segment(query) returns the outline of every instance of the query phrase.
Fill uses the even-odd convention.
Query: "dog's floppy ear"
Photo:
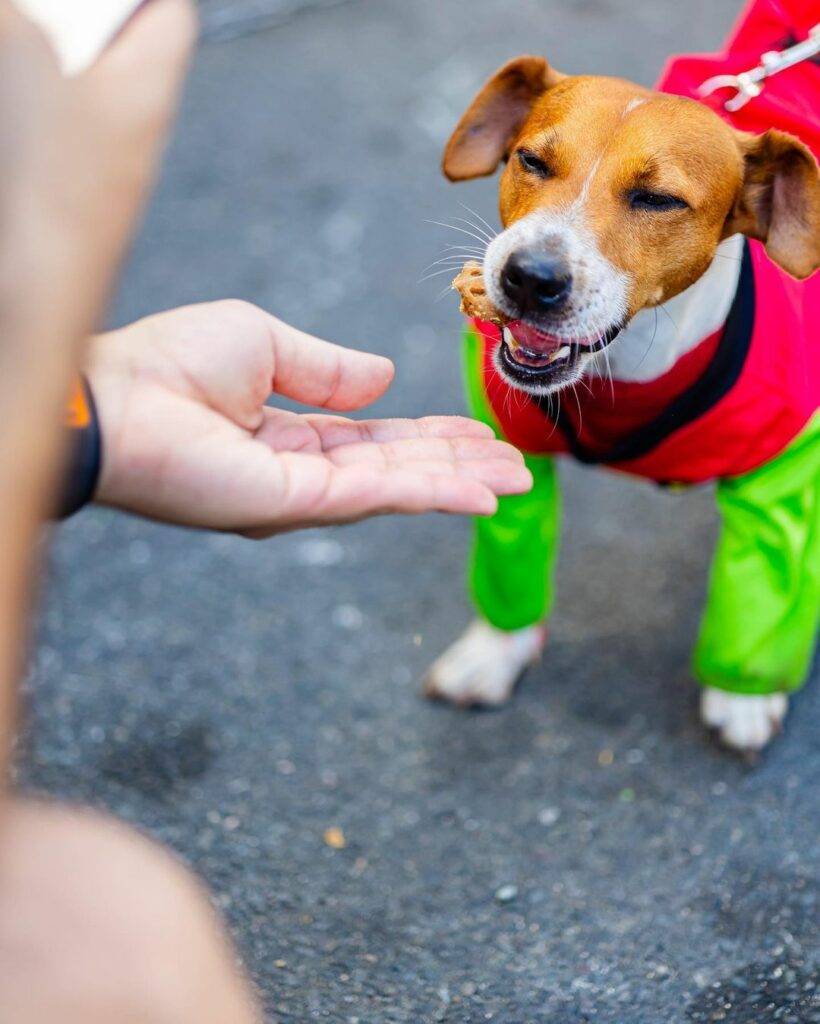
[[[820,267],[820,173],[817,162],[808,147],[791,135],[771,128],[759,136],[737,133],[744,162],[744,178],[726,227],[726,235],[740,232],[763,242],[770,258],[788,273],[803,280]]]
[[[533,104],[540,95],[565,76],[551,68],[543,57],[522,56],[512,60],[499,69],[485,84],[459,122],[445,149],[442,166],[445,175],[452,182],[492,174],[508,150],[510,144],[526,119]]]

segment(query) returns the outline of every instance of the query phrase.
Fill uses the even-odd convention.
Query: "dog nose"
[[[546,254],[521,251],[512,254],[507,260],[501,273],[501,284],[506,295],[515,305],[522,316],[528,313],[536,314],[553,311],[565,301],[571,289],[572,277],[566,265],[561,259]]]

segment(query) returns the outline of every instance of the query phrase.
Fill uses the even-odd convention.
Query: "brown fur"
[[[770,257],[792,276],[806,278],[820,266],[820,176],[815,158],[801,141],[775,129],[759,136],[738,132],[705,106],[693,100],[651,91],[625,80],[593,76],[566,76],[553,70],[544,59],[525,55],[506,64],[486,83],[459,122],[444,152],[443,171],[453,181],[492,173],[501,161],[524,147],[549,164],[551,176],[544,178],[527,172],[515,158],[508,159],[500,184],[500,214],[504,226],[538,209],[560,208],[575,201],[586,185],[585,218],[604,256],[631,277],[628,315],[671,298],[694,282],[708,267],[719,241],[738,231],[764,242]],[[653,211],[632,209],[627,199],[630,189],[649,188],[685,199],[688,208]]]

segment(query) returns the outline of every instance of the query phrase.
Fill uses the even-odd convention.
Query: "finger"
[[[357,420],[313,414],[303,417],[318,433],[325,451],[337,446],[362,441],[384,442],[416,438],[455,438],[464,437],[493,438],[495,434],[491,427],[479,421],[461,416],[430,416],[417,419],[403,418],[399,419]]]
[[[349,518],[360,519],[376,514],[424,514],[432,511],[451,514],[492,515],[497,511],[498,501],[492,490],[482,483],[461,475],[415,473],[411,471],[393,471],[388,477],[378,483],[378,495],[369,507],[364,507],[360,496],[357,500],[358,507]]]
[[[272,391],[303,403],[341,411],[358,409],[373,402],[385,392],[394,377],[393,363],[384,357],[343,347],[315,338],[268,314],[274,361]]]
[[[135,12],[102,52],[92,66],[80,76],[85,81],[101,80],[111,75],[146,72],[146,61],[149,67],[170,69],[176,77],[181,77],[196,37],[197,17],[191,0],[146,0]]]
[[[89,69],[70,79],[74,106],[80,114],[75,130],[77,150],[88,154],[86,172],[94,174],[96,202],[85,200],[85,192],[74,187],[70,194],[85,201],[84,217],[94,218],[94,247],[90,255],[95,265],[77,271],[97,283],[97,305],[122,257],[123,249],[157,173],[158,163],[176,107],[195,32],[191,0],[149,0]]]
[[[469,437],[448,439],[434,438],[426,439],[418,438],[383,443],[363,442],[337,446],[326,453],[328,457],[335,465],[347,465],[357,462],[381,462],[387,465],[398,465],[420,459],[438,459],[457,464],[472,460],[504,459],[516,466],[523,466],[523,458],[518,451],[505,443],[494,439]]]
[[[455,476],[472,479],[479,482],[488,488],[497,496],[525,493],[532,488],[532,475],[526,467],[513,465],[506,459],[486,459],[466,462],[450,461],[444,459],[428,458],[386,464],[384,467],[387,472],[402,472],[407,471],[428,476]]]
[[[367,443],[378,444],[404,440],[437,439],[464,440],[468,439],[495,440],[495,435],[490,427],[478,421],[458,416],[441,416],[418,419],[395,419],[358,421],[342,417],[317,414],[301,414],[265,406],[262,411],[263,421],[254,436],[275,451],[329,451],[340,446]],[[520,462],[522,457],[514,447],[505,444],[504,451],[510,458]]]
[[[15,42],[37,38],[44,41],[44,37],[39,28],[35,28],[35,23],[14,3],[9,0],[0,0],[0,40],[7,41],[7,37]]]
[[[458,468],[459,475],[469,476],[480,481],[491,489],[496,496],[508,496],[528,493],[533,487],[533,478],[531,472],[524,466],[515,466],[506,459],[462,463]]]
[[[14,111],[19,119],[21,109],[30,117],[34,112],[31,108],[34,97],[29,93],[35,86],[36,79],[30,76],[22,78],[22,69],[41,68],[48,64],[55,79],[60,75],[56,53],[42,26],[10,0],[0,0],[0,80],[3,86],[3,107]],[[10,90],[17,87],[18,80],[25,83],[29,92],[19,96]],[[15,130],[19,131],[19,124],[14,122]],[[8,160],[10,155],[4,152],[4,159]]]
[[[452,467],[441,467],[442,472],[428,472],[406,468],[392,468],[372,463],[365,463],[342,467],[328,466],[320,491],[306,508],[305,499],[307,495],[300,485],[301,469],[299,463],[305,459],[323,461],[311,456],[282,456],[285,475],[285,505],[290,507],[290,517],[286,513],[282,518],[290,518],[295,525],[307,521],[318,523],[350,521],[377,514],[395,513],[416,514],[430,511],[490,515],[497,509],[497,500],[491,490],[480,481],[452,471]]]
[[[72,79],[73,87],[95,113],[96,131],[117,140],[120,147],[117,155],[123,163],[122,177],[140,192],[155,174],[157,160],[172,121],[196,36],[196,18],[191,0],[149,0],[143,4],[90,67]]]

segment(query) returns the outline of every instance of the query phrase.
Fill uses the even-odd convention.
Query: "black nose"
[[[562,259],[540,253],[517,251],[509,257],[502,271],[501,282],[505,294],[517,308],[522,316],[553,311],[565,301],[571,290],[572,277]]]

